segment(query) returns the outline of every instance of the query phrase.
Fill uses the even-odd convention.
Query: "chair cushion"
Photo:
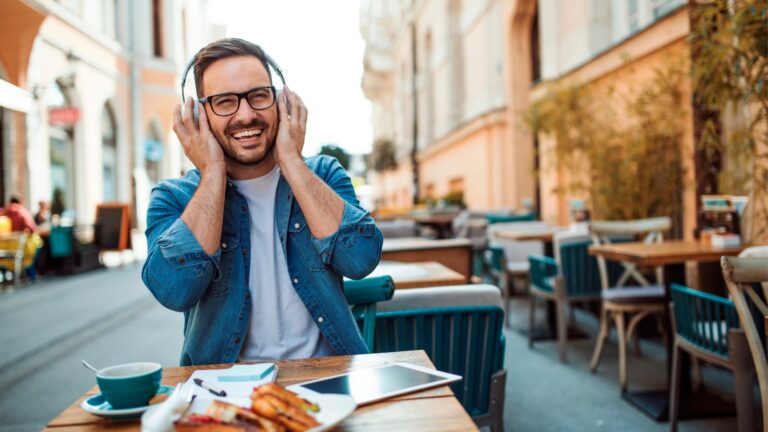
[[[612,288],[607,290],[603,290],[601,295],[602,295],[603,300],[614,302],[659,302],[664,301],[665,293],[665,287],[662,285],[651,285],[647,286],[632,286]]]
[[[506,270],[511,273],[526,273],[529,271],[530,265],[528,261],[521,261],[519,262],[507,262],[506,266]]]
[[[425,288],[406,289],[396,290],[391,300],[377,303],[377,311],[387,311],[444,307],[467,306],[502,306],[501,291],[497,286],[482,284],[465,285]]]

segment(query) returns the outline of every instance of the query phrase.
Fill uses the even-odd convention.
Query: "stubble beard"
[[[268,127],[263,129],[269,134],[262,152],[258,149],[250,150],[248,154],[238,154],[237,149],[238,144],[236,139],[232,138],[229,132],[223,135],[219,133],[214,134],[218,141],[223,151],[224,155],[228,161],[244,167],[251,167],[259,165],[268,157],[270,157],[276,141],[277,131]],[[237,128],[240,129],[247,129],[245,128]]]

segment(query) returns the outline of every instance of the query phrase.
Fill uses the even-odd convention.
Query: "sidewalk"
[[[74,276],[48,278],[19,288],[12,292],[0,294],[0,359],[0,387],[13,390],[0,393],[0,431],[25,431],[40,430],[55,416],[95,384],[95,376],[80,364],[80,359],[86,359],[97,367],[132,361],[155,361],[167,366],[177,366],[183,335],[183,316],[161,307],[144,286],[140,277],[141,263],[134,263],[120,267],[99,270]]]

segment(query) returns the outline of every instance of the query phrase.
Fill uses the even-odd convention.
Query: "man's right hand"
[[[218,170],[223,176],[227,172],[223,150],[211,131],[208,122],[205,107],[199,105],[199,123],[194,120],[194,100],[189,96],[184,104],[183,111],[180,103],[174,108],[173,123],[173,129],[181,144],[187,157],[200,171],[203,176],[211,169]]]

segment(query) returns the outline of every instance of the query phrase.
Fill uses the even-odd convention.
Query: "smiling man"
[[[301,157],[308,112],[299,96],[286,87],[281,93],[275,90],[267,56],[258,45],[239,39],[223,39],[206,46],[194,58],[194,74],[198,100],[188,99],[174,110],[173,128],[185,152],[196,168],[182,178],[163,181],[153,189],[147,219],[148,257],[142,272],[143,281],[160,303],[169,309],[184,312],[185,320],[181,365],[192,365],[353,354],[368,352],[343,295],[342,277],[362,278],[372,271],[380,260],[382,237],[369,214],[360,207],[348,176],[336,159],[321,155],[305,159]],[[199,103],[199,121],[193,114],[194,103]]]

